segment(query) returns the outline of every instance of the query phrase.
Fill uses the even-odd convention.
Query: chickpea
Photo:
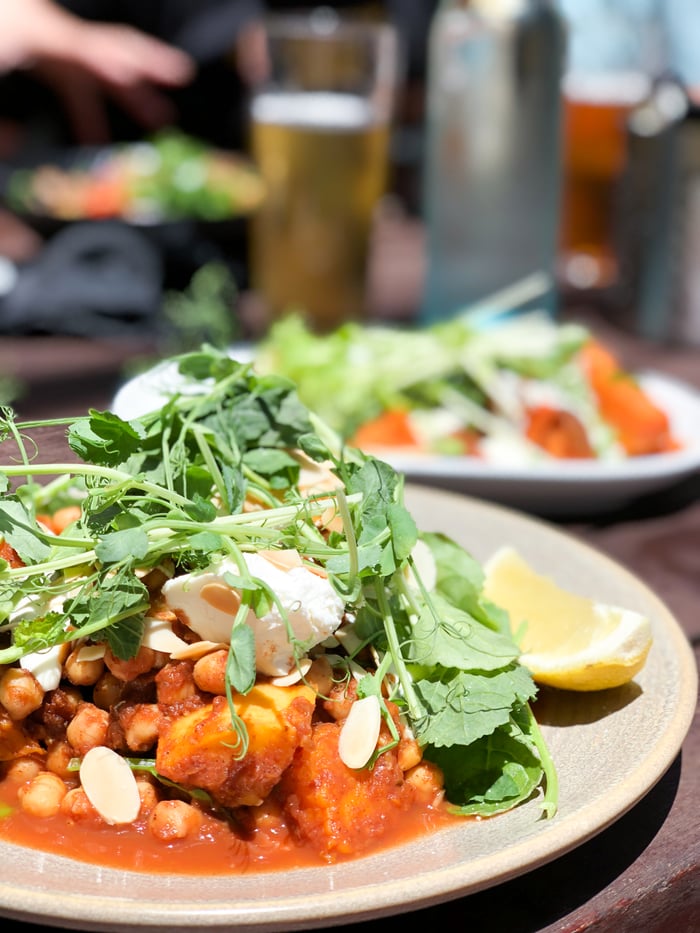
[[[47,750],[46,763],[46,770],[58,775],[65,780],[74,777],[74,773],[68,769],[70,761],[75,755],[73,747],[66,740],[60,740],[52,743]]]
[[[79,653],[80,649],[75,649],[70,653],[65,662],[64,667],[64,674],[71,683],[78,686],[90,686],[96,684],[104,671],[104,662],[101,658],[93,660],[79,660]]]
[[[440,768],[430,762],[424,760],[406,773],[406,781],[414,787],[418,798],[428,803],[438,800],[444,792],[443,776]]]
[[[158,792],[151,780],[146,776],[142,777],[137,777],[136,781],[141,802],[140,815],[143,816],[150,814],[159,801],[159,797]]]
[[[83,756],[90,748],[105,744],[109,725],[109,714],[91,703],[83,702],[80,706],[74,718],[68,725],[66,732],[66,737],[70,744],[79,756]]]
[[[201,813],[191,805],[182,800],[165,800],[159,802],[152,811],[148,820],[148,829],[155,838],[168,842],[178,839],[183,839],[197,832],[201,824]]]
[[[93,691],[92,699],[96,706],[102,709],[107,710],[117,705],[121,698],[123,690],[124,683],[116,677],[109,671],[105,671],[96,682]]]
[[[154,649],[141,645],[135,657],[125,661],[118,658],[107,648],[105,654],[104,662],[113,675],[121,681],[128,682],[134,680],[140,675],[152,670],[157,665],[158,653]]]
[[[158,738],[158,728],[160,720],[160,711],[157,704],[139,704],[126,710],[119,718],[119,723],[122,729],[125,741],[129,749],[133,751],[144,752],[151,748],[156,742]]]
[[[98,819],[99,815],[89,800],[82,787],[77,787],[72,789],[68,790],[61,803],[60,808],[60,813],[74,820],[94,819]]]
[[[4,772],[4,777],[9,781],[15,784],[22,784],[31,780],[43,770],[43,764],[36,758],[25,756],[7,762]]]
[[[191,661],[176,661],[165,665],[156,676],[157,698],[159,703],[166,705],[172,705],[197,695],[197,687],[193,678],[193,665]]]
[[[225,695],[225,675],[228,653],[228,649],[218,649],[205,655],[195,662],[193,670],[193,678],[196,685],[202,691],[218,695]]]
[[[45,818],[56,815],[60,810],[62,802],[67,792],[66,786],[62,779],[57,775],[47,771],[41,771],[30,781],[19,789],[18,798],[23,811],[34,817]]]
[[[0,679],[0,701],[10,718],[16,722],[24,719],[41,706],[44,698],[44,690],[31,672],[18,668],[8,668]]]
[[[419,764],[422,759],[422,752],[419,745],[414,738],[410,738],[404,735],[401,739],[397,750],[398,754],[398,763],[401,770],[405,772]]]

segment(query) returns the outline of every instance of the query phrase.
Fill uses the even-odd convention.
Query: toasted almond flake
[[[110,825],[131,823],[137,818],[140,808],[140,797],[136,780],[132,771],[125,759],[111,749],[105,746],[96,746],[88,751],[83,758],[80,768],[80,779],[84,792],[101,817]]]
[[[154,650],[170,654],[187,647],[187,643],[173,632],[171,624],[168,620],[151,617],[146,617],[144,621],[145,625],[142,645]]]
[[[376,747],[381,725],[381,711],[378,699],[374,694],[354,701],[341,730],[338,749],[341,760],[350,768],[356,769],[361,768],[368,762]]]
[[[240,595],[230,587],[225,584],[216,582],[204,584],[200,590],[200,597],[213,608],[219,611],[233,615],[237,613],[241,603]]]
[[[216,650],[229,647],[224,643],[206,640],[202,640],[191,644],[185,644],[185,647],[171,653],[172,660],[196,660]]]
[[[281,549],[277,550],[271,549],[263,549],[258,552],[260,556],[279,569],[284,571],[303,566],[302,560],[299,552],[295,549]]]
[[[344,624],[338,628],[334,634],[338,641],[350,655],[354,653],[361,647],[362,642],[354,630],[353,626]]]
[[[96,644],[86,644],[79,649],[76,656],[77,662],[90,662],[104,658],[106,651],[106,646],[103,642]]]
[[[335,491],[341,484],[339,479],[332,471],[333,464],[330,460],[319,463],[311,458],[300,450],[289,451],[300,466],[298,487],[302,494],[306,494],[330,491]]]
[[[302,658],[299,663],[289,674],[271,679],[270,683],[276,686],[290,686],[300,681],[308,673],[313,661],[309,658]]]
[[[354,678],[358,681],[362,679],[368,673],[366,669],[352,659],[349,659],[348,665],[350,672]]]

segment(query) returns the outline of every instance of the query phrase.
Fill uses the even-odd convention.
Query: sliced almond
[[[302,658],[299,663],[289,674],[272,678],[270,681],[271,684],[282,687],[289,686],[299,682],[308,673],[313,661],[309,658]]]
[[[157,651],[169,654],[179,651],[188,646],[186,642],[174,633],[169,621],[152,617],[147,617],[143,620],[145,624],[142,645]]]
[[[332,471],[333,464],[331,460],[318,463],[300,450],[291,450],[291,455],[296,459],[300,466],[298,485],[299,490],[304,494],[308,495],[312,493],[329,492],[336,490],[342,485],[340,480]]]
[[[98,643],[94,644],[87,644],[80,647],[75,658],[79,663],[90,662],[104,658],[106,651],[106,647],[105,643]]]
[[[362,646],[362,640],[357,636],[353,625],[349,625],[343,624],[335,631],[334,636],[345,649],[347,653],[351,655],[358,651]]]
[[[105,746],[96,746],[88,751],[82,761],[79,774],[84,792],[101,817],[110,825],[131,823],[138,817],[141,803],[137,783],[133,773],[125,759],[111,749]]]
[[[299,552],[295,549],[281,549],[277,550],[271,549],[265,549],[258,552],[260,556],[264,558],[274,566],[281,570],[286,571],[296,567],[304,566]]]
[[[364,767],[372,756],[378,741],[381,723],[381,710],[378,698],[374,694],[354,701],[350,709],[349,714],[342,727],[339,739],[339,755],[344,764],[353,769],[358,769]]]
[[[191,644],[185,644],[185,647],[171,653],[172,660],[196,660],[216,650],[229,647],[226,644],[207,640],[202,640]]]
[[[214,582],[203,584],[200,590],[200,597],[213,608],[217,610],[231,615],[235,615],[240,607],[241,601],[240,595],[232,588],[222,583]]]

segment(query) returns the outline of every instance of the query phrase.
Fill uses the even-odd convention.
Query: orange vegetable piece
[[[597,399],[602,417],[616,429],[620,443],[630,457],[671,451],[680,447],[679,443],[673,438],[667,414],[656,405],[631,374],[623,369],[613,354],[597,341],[591,340],[582,348],[581,359],[583,366]]]
[[[84,208],[85,216],[91,218],[105,218],[117,216],[123,213],[128,203],[128,192],[123,182],[118,179],[106,178],[108,179],[92,179],[86,187],[84,197]]]
[[[57,510],[52,515],[46,514],[37,514],[37,521],[43,525],[49,530],[55,534],[60,534],[67,526],[80,517],[82,508],[78,505],[64,507]]]
[[[20,567],[24,565],[16,550],[8,543],[2,539],[0,539],[0,558],[6,560],[11,567]]]
[[[590,458],[594,456],[594,452],[588,440],[585,430],[577,417],[568,411],[561,411],[545,406],[539,406],[528,411],[528,422],[525,433],[528,439],[545,450],[552,456],[562,459],[581,458]]]
[[[412,430],[407,412],[399,409],[389,409],[362,425],[357,431],[351,441],[352,445],[364,450],[386,447],[420,447],[420,441]]]

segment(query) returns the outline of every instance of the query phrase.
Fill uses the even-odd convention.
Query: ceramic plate
[[[559,773],[561,809],[551,821],[543,820],[536,800],[490,820],[465,822],[409,844],[345,864],[287,872],[206,878],[142,874],[102,868],[1,843],[0,915],[86,930],[133,931],[150,927],[161,929],[263,931],[310,929],[391,915],[446,901],[499,884],[563,855],[606,828],[639,801],[671,766],[690,726],[696,704],[697,672],[690,645],[669,611],[645,585],[610,559],[536,519],[448,492],[409,486],[408,503],[420,528],[449,533],[482,561],[503,544],[512,544],[541,572],[553,574],[561,586],[647,614],[652,623],[654,642],[646,664],[634,682],[624,688],[593,694],[542,693],[536,711]]]
[[[700,470],[700,391],[687,384],[657,372],[647,372],[639,375],[640,382],[658,404],[669,414],[675,436],[683,443],[683,449],[665,454],[632,458],[614,464],[599,461],[573,460],[518,466],[506,466],[483,462],[474,457],[415,455],[384,451],[380,456],[413,482],[450,489],[543,515],[590,513],[620,506],[638,497],[672,485]],[[176,366],[167,360],[121,386],[113,402],[113,410],[122,417],[129,419],[159,407],[173,390],[181,386]],[[248,344],[231,349],[231,354],[242,361],[250,359],[252,351]]]

